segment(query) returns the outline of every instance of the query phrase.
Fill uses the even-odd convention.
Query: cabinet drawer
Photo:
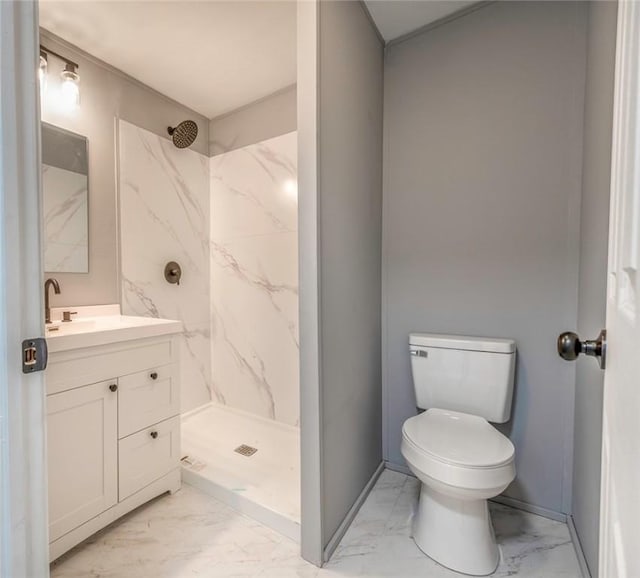
[[[180,417],[175,417],[154,425],[120,440],[119,445],[119,502],[125,499],[175,468],[179,467],[180,453]]]
[[[118,408],[119,412],[119,438],[125,437],[144,428],[179,414],[179,393],[178,368],[176,364],[170,364],[121,377],[118,381],[119,385]]]

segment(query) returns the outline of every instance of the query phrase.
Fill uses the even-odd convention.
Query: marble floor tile
[[[267,527],[241,515],[220,502],[186,485],[176,494],[163,496],[140,508],[86,541],[53,564],[51,578],[186,578],[190,577],[297,578],[393,577],[400,578],[454,578],[462,576],[439,565],[424,555],[410,538],[411,518],[417,502],[419,486],[415,479],[387,470],[382,475],[330,561],[322,570],[299,558],[299,545]],[[493,503],[491,509],[502,558],[496,577],[515,576],[522,578],[580,578],[580,571],[566,525]]]

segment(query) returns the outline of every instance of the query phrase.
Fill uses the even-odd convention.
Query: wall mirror
[[[88,142],[86,137],[43,122],[42,127],[42,173],[44,240],[44,272],[57,272],[88,273]]]

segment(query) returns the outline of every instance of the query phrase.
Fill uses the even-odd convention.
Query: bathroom
[[[27,336],[44,335],[49,347],[48,369],[26,376],[48,397],[33,400],[32,431],[48,453],[48,475],[29,477],[40,542],[23,575],[50,576],[437,576],[610,576],[598,571],[603,373],[594,359],[568,363],[558,356],[556,341],[565,330],[593,338],[604,326],[618,5],[614,2],[314,2],[41,2],[35,55],[41,57],[39,93],[42,128],[42,227],[32,241],[40,306],[25,317]],[[421,402],[415,363],[448,349],[504,356],[508,361],[500,417],[477,412],[508,455],[510,471],[499,489],[479,502],[487,531],[489,562],[468,567],[419,543],[420,479],[404,448],[407,424],[432,406]],[[46,192],[63,178],[74,178],[74,197],[53,202]],[[74,422],[74,412],[87,404],[92,390],[97,413]],[[69,140],[77,169],[64,166]],[[432,334],[480,339],[441,342]],[[37,20],[22,6],[24,27]]]

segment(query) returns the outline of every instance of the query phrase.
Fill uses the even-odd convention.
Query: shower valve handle
[[[168,283],[180,285],[180,280],[182,275],[182,271],[180,265],[174,261],[170,261],[165,265],[164,274],[165,278]]]

